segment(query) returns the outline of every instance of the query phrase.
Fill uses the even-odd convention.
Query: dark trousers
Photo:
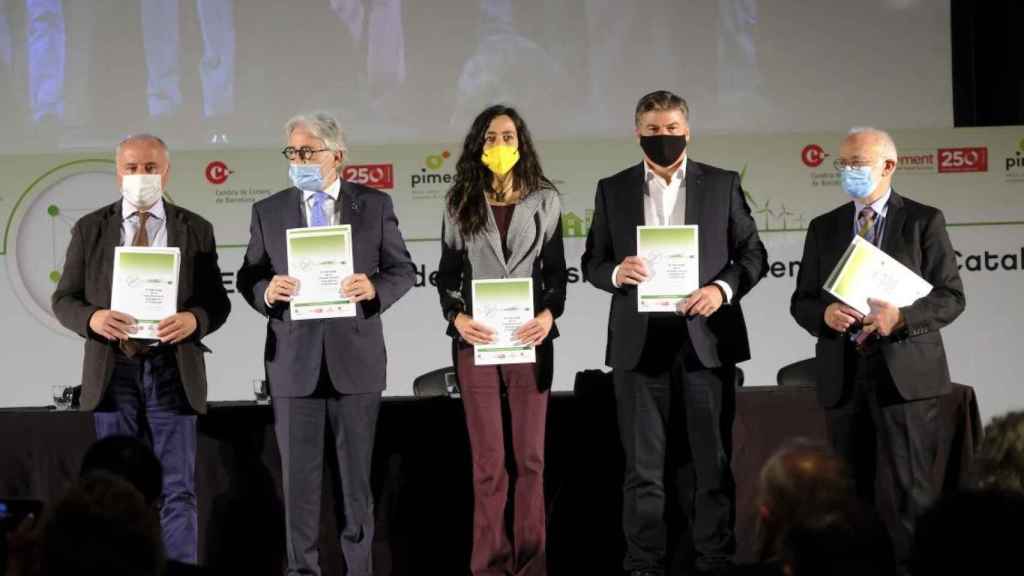
[[[666,481],[674,477],[683,455],[690,454],[695,474],[693,494],[680,494],[680,500],[692,499],[690,525],[699,568],[713,567],[732,560],[735,549],[733,529],[735,489],[730,467],[732,426],[735,412],[735,366],[708,369],[701,365],[687,339],[684,320],[674,318],[651,318],[644,351],[640,362],[634,370],[614,370],[613,379],[618,411],[619,427],[626,463],[623,491],[623,523],[627,546],[624,568],[628,570],[664,570],[666,555]]]
[[[358,394],[339,394],[331,386],[326,366],[322,366],[317,389],[313,396],[297,398],[273,396],[272,403],[275,420],[275,432],[282,463],[283,487],[285,506],[287,573],[291,575],[321,574],[318,546],[325,447],[325,437],[330,435],[336,455],[340,494],[336,497],[340,544],[349,576],[372,576],[372,544],[374,536],[374,510],[370,482],[371,462],[375,431],[381,400],[381,392]]]
[[[546,575],[546,518],[543,483],[545,433],[548,393],[539,389],[534,364],[517,364],[497,366],[474,366],[473,347],[461,347],[457,356],[457,368],[471,449],[474,493],[473,539],[470,570],[475,576],[512,574],[518,576]],[[509,475],[506,469],[505,439],[501,392],[506,390],[514,464],[513,530],[511,543],[505,529],[505,509],[508,501]]]
[[[172,348],[152,356],[128,358],[118,353],[111,381],[100,404],[93,414],[97,439],[117,434],[134,436],[150,444],[161,464],[163,472],[163,504],[161,510],[161,521],[164,543],[169,560],[197,564],[198,526],[195,483],[195,469],[197,438],[197,418],[189,404],[180,381],[176,360]]]
[[[837,405],[826,410],[831,441],[837,453],[847,461],[859,495],[865,502],[875,505],[891,536],[897,560],[905,561],[909,558],[915,521],[931,504],[938,493],[930,472],[937,456],[939,433],[939,398],[905,401],[897,390],[881,353],[863,356],[850,345],[845,358],[846,372],[843,397]]]

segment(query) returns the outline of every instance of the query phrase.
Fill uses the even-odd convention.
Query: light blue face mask
[[[289,171],[289,177],[294,186],[302,190],[317,192],[323,191],[324,187],[323,177],[321,173],[320,166],[315,164],[290,164]]]
[[[864,166],[862,167],[844,167],[840,169],[839,174],[841,187],[848,195],[855,199],[861,199],[869,196],[876,187],[879,182],[872,176],[872,166]]]

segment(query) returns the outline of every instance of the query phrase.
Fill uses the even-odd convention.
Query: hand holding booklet
[[[644,259],[647,265],[649,278],[637,286],[638,312],[675,312],[678,304],[699,288],[699,259],[698,228],[695,224],[682,226],[637,226],[637,255]]]
[[[176,313],[180,264],[180,250],[176,247],[115,247],[113,277],[110,309],[132,316],[136,321],[136,331],[130,336],[135,339],[157,339],[157,326],[164,319]]]
[[[509,279],[472,280],[473,319],[495,331],[495,339],[491,344],[474,345],[474,356],[475,366],[535,362],[535,348],[531,345],[523,344],[517,341],[515,335],[519,328],[534,318],[532,278],[513,278]]]
[[[356,315],[356,304],[341,294],[341,282],[353,273],[353,258],[351,225],[339,225],[288,229],[286,233],[288,265],[288,274],[299,280],[299,289],[290,302],[291,319],[296,320],[351,317]]]
[[[826,281],[824,289],[847,305],[866,315],[872,312],[867,299],[876,299],[888,302],[898,307],[908,306],[932,291],[932,285],[914,272],[869,242],[858,236],[853,240]]]

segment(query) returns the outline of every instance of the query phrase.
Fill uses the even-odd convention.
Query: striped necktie
[[[876,239],[877,231],[875,224],[877,215],[871,207],[867,206],[861,210],[857,218],[858,228],[858,235],[873,244],[877,245]]]

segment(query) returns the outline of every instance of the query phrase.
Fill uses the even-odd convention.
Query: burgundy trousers
[[[543,482],[545,433],[548,392],[539,390],[534,363],[496,366],[474,366],[473,347],[465,346],[458,350],[457,367],[472,454],[474,497],[473,541],[470,568],[474,576],[533,576],[546,574],[545,542],[546,538],[546,518]],[[501,392],[503,388],[507,392],[513,459],[515,464],[512,509],[512,535],[507,534],[505,516],[510,480],[506,461]]]

